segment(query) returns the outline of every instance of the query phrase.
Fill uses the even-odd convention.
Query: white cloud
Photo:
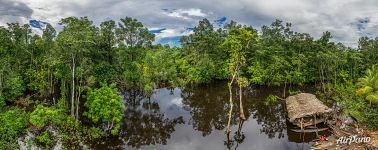
[[[378,1],[368,0],[329,0],[325,1],[311,0],[307,1],[297,0],[291,0],[283,1],[277,0],[261,1],[253,0],[251,1],[243,0],[247,5],[254,7],[249,10],[257,16],[264,16],[267,18],[277,18],[286,21],[292,22],[293,28],[300,32],[306,32],[316,37],[320,37],[325,30],[330,31],[333,35],[335,41],[339,41],[350,46],[356,46],[359,37],[365,36],[365,33],[358,30],[356,23],[362,18],[369,18],[371,22],[367,23],[365,31],[373,32],[376,37],[378,34],[376,25],[378,21],[376,16],[378,15]]]
[[[202,9],[198,9],[192,8],[190,9],[179,9],[178,12],[180,12],[182,14],[187,14],[189,16],[206,17],[208,15],[204,13],[200,10]]]
[[[360,36],[368,35],[372,37],[378,36],[378,1],[372,0],[266,0],[262,1],[258,0],[236,0],[232,1],[200,0],[167,0],[163,1],[157,0],[144,1],[136,0],[129,0],[125,1],[121,0],[94,1],[88,0],[51,0],[47,1],[43,0],[0,0],[0,25],[9,22],[17,21],[25,23],[30,19],[34,19],[46,21],[56,26],[60,19],[69,16],[87,16],[97,24],[108,19],[118,20],[126,16],[134,17],[141,21],[148,27],[164,27],[170,30],[160,36],[179,35],[185,27],[192,27],[205,17],[212,21],[221,16],[225,16],[240,23],[252,25],[259,30],[262,25],[268,25],[277,18],[286,22],[291,22],[296,31],[309,33],[317,38],[321,36],[324,31],[329,30],[334,36],[334,40],[343,42],[348,45],[355,46]],[[370,22],[364,23],[364,29],[359,29],[358,22],[362,18],[368,18]]]
[[[163,12],[162,13],[168,16],[173,17],[179,18],[187,20],[194,19],[191,17],[206,17],[207,15],[206,13],[202,12],[202,10],[201,9],[191,8],[189,9],[176,9],[169,11],[170,10],[166,10]]]
[[[192,34],[192,31],[188,31],[184,29],[186,28],[172,28],[164,30],[163,31],[155,36],[158,39],[168,37],[180,36],[189,35],[191,32]]]

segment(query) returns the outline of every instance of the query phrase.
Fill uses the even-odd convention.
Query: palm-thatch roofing
[[[321,102],[321,101],[317,99],[315,95],[308,93],[301,93],[296,95],[287,97],[286,100],[286,105],[288,114],[288,118],[290,122],[297,124],[299,119],[307,117],[320,116],[322,116],[331,112],[332,110]]]

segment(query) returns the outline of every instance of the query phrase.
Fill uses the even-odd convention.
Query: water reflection
[[[186,88],[182,90],[180,88],[166,89],[165,88],[156,90],[150,99],[136,100],[137,101],[125,100],[127,102],[121,135],[119,138],[112,138],[104,139],[99,143],[92,144],[95,149],[171,149],[189,150],[196,149],[250,149],[280,149],[308,149],[310,141],[315,138],[306,133],[305,138],[302,138],[299,133],[292,132],[287,128],[293,128],[286,120],[285,106],[283,102],[273,105],[265,105],[265,98],[271,94],[280,95],[283,88],[261,87],[252,88],[252,91],[245,91],[243,96],[244,112],[247,119],[244,121],[239,118],[239,100],[235,101],[231,123],[232,132],[225,134],[224,129],[226,127],[228,119],[228,95],[226,82],[217,82],[208,85],[190,89]],[[238,96],[236,93],[235,97],[237,100]]]
[[[184,108],[189,111],[193,120],[191,123],[195,129],[202,132],[203,136],[210,135],[213,129],[222,130],[227,126],[227,112],[229,106],[228,101],[228,94],[226,86],[226,83],[214,83],[207,86],[198,88],[194,91],[183,91],[183,93],[189,92],[191,94],[184,94],[188,96],[183,99],[183,103],[186,107]],[[263,89],[266,87],[261,87],[258,89],[254,90],[255,94],[246,94],[249,92],[244,92],[243,100],[246,119],[249,118],[252,113],[252,118],[256,120],[258,124],[262,126],[260,130],[261,133],[265,133],[270,138],[283,138],[284,134],[283,132],[286,127],[286,122],[285,111],[282,103],[275,105],[267,106],[264,101],[269,94],[276,93],[280,93],[279,89]],[[231,124],[236,125],[240,121],[239,114],[239,107],[238,100],[235,100],[234,108]],[[235,99],[239,97],[236,91]]]
[[[244,132],[242,130],[244,121],[242,120],[240,120],[239,123],[237,130],[234,134],[233,139],[230,138],[230,133],[227,133],[226,135],[227,139],[228,140],[224,141],[224,145],[226,145],[226,147],[230,150],[232,149],[234,145],[235,145],[234,149],[236,150],[238,148],[239,144],[243,143],[244,139],[246,138]],[[236,146],[235,144],[236,142]]]
[[[261,104],[255,103],[256,107],[253,107],[255,113],[252,114],[253,119],[256,119],[257,123],[263,127],[260,130],[261,133],[265,133],[269,138],[283,138],[284,136],[283,132],[286,127],[286,116],[284,108],[282,103],[277,104],[272,106],[272,105],[267,106],[263,103]]]
[[[123,122],[122,129],[120,134],[120,138],[114,138],[102,139],[106,142],[100,142],[92,144],[94,148],[99,149],[130,149],[126,147],[135,148],[139,148],[142,146],[153,146],[159,144],[165,145],[170,137],[171,133],[175,131],[175,125],[184,123],[183,117],[178,117],[173,119],[169,119],[165,117],[164,113],[160,111],[159,103],[147,100],[139,100],[137,101],[130,101],[131,104],[127,105],[125,112],[125,116]]]
[[[205,86],[198,89],[198,88],[194,90],[190,89],[186,89],[183,93],[184,97],[183,102],[185,110],[189,111],[192,119],[190,123],[195,130],[202,132],[202,135],[205,136],[209,135],[214,129],[218,130],[222,130],[226,127],[228,119],[227,116],[227,109],[229,108],[229,104],[227,103],[228,99],[227,100],[228,95],[226,91],[225,85],[218,86],[214,86],[208,85],[210,86]],[[232,123],[236,122],[233,119]]]
[[[182,117],[174,118],[176,119],[171,119],[165,118],[163,113],[160,112],[158,102],[143,102],[141,109],[129,108],[125,111],[124,127],[122,132],[122,136],[127,143],[128,146],[139,148],[140,146],[147,145],[152,145],[161,144],[165,145],[170,137],[170,134],[175,131],[174,126],[179,123],[184,123]]]

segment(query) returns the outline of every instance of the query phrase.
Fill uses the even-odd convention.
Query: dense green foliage
[[[231,21],[222,28],[216,28],[206,19],[201,20],[190,35],[183,36],[181,40],[182,46],[173,48],[154,43],[154,35],[136,19],[128,17],[123,18],[118,22],[109,20],[96,25],[86,17],[69,17],[61,20],[62,29],[58,32],[49,24],[40,36],[33,33],[28,24],[11,23],[4,27],[0,27],[0,121],[1,142],[14,144],[14,139],[24,133],[29,119],[31,129],[36,127],[37,142],[47,147],[59,137],[69,148],[76,148],[81,137],[98,138],[109,133],[115,135],[120,132],[125,105],[120,94],[129,94],[134,96],[124,96],[127,100],[135,98],[137,94],[148,97],[154,89],[162,86],[171,87],[193,87],[198,84],[204,84],[217,80],[228,80],[231,86],[237,84],[241,91],[251,85],[282,85],[285,89],[293,85],[316,84],[323,95],[340,103],[345,110],[372,128],[378,128],[377,117],[377,69],[373,66],[378,64],[378,39],[360,38],[357,48],[351,48],[339,43],[333,42],[331,33],[326,31],[320,38],[315,38],[306,33],[299,33],[291,30],[291,24],[276,20],[269,26],[263,26],[260,30]],[[22,107],[35,103],[39,104],[32,108],[30,117],[22,110],[9,107]],[[60,136],[56,137],[51,134],[50,128],[56,129]],[[80,120],[90,120],[91,125],[82,125]],[[272,96],[267,103],[276,101],[277,97]],[[85,109],[80,110],[84,103]],[[27,103],[21,101],[32,101]]]
[[[364,95],[365,99],[369,101],[371,105],[371,103],[378,104],[378,70],[374,65],[372,68],[367,70],[366,73],[366,75],[358,80],[358,84],[360,88],[356,91],[357,93],[357,95]]]
[[[114,84],[110,85],[111,86],[104,85],[100,88],[92,91],[89,91],[86,96],[86,101],[85,105],[88,109],[89,110],[83,114],[85,115],[95,123],[102,123],[102,128],[103,128],[105,132],[109,131],[114,135],[116,135],[119,131],[120,127],[120,123],[123,117],[124,106],[122,98],[119,94]]]
[[[17,143],[17,139],[21,134],[26,132],[27,124],[27,120],[28,116],[25,111],[15,108],[17,109],[11,109],[4,112],[0,114],[0,149],[17,149],[18,147]]]
[[[34,111],[30,114],[30,120],[29,118],[30,123],[38,128],[42,128],[48,125],[53,124],[58,124],[61,118],[59,118],[63,115],[61,110],[51,107],[45,107],[41,105],[38,105]]]
[[[3,95],[4,99],[5,99],[9,101],[14,101],[17,97],[22,95],[25,88],[23,84],[23,81],[20,76],[13,76],[5,80],[4,84]]]
[[[40,143],[42,143],[40,144],[45,146],[43,147],[50,148],[52,145],[53,147],[54,142],[52,138],[51,133],[47,131],[42,132],[40,135],[39,134],[36,138],[37,142]]]
[[[332,99],[336,100],[344,109],[344,113],[354,116],[358,121],[367,127],[374,129],[378,129],[378,107],[374,106],[375,105],[370,105],[368,101],[366,101],[364,96],[358,96],[355,94],[356,86],[349,82],[349,83],[333,86],[334,96],[332,96]]]
[[[39,145],[46,148],[50,148],[56,143],[57,139],[61,140],[62,144],[68,147],[74,148],[78,148],[80,140],[87,139],[96,139],[102,136],[102,132],[95,128],[88,128],[84,126],[78,121],[71,116],[67,114],[67,109],[62,102],[64,101],[59,101],[57,105],[50,107],[39,105],[36,108],[31,114],[29,120],[30,124],[38,128],[32,130],[36,135],[35,142]],[[54,130],[57,134],[53,134]]]

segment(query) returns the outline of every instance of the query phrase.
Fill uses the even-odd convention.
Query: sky
[[[61,28],[58,23],[61,18],[72,16],[86,16],[93,20],[95,24],[111,19],[116,21],[127,16],[135,18],[142,22],[150,31],[156,35],[156,42],[165,44],[178,45],[178,39],[182,36],[192,33],[192,28],[197,25],[199,21],[205,18],[209,19],[216,27],[220,27],[226,22],[233,20],[243,24],[250,25],[259,30],[264,25],[269,25],[276,19],[292,23],[292,28],[296,31],[309,33],[316,38],[320,37],[324,31],[330,31],[333,36],[333,40],[352,47],[357,47],[358,38],[362,36],[374,37],[378,36],[378,1],[374,0],[262,0],[164,0],[67,0],[0,0],[0,26],[10,22],[29,23],[30,20],[36,20],[49,23],[58,29]]]

